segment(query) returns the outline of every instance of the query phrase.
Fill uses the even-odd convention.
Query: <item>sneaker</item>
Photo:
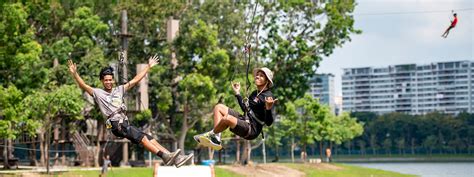
[[[200,143],[199,137],[202,135],[200,134],[193,136],[194,140],[197,142],[198,142],[199,145]]]
[[[176,151],[169,153],[168,153],[162,157],[163,161],[166,167],[167,166],[168,166],[175,161],[176,158],[179,154],[181,150],[179,149],[176,150]]]
[[[205,133],[200,135],[199,136],[199,141],[202,145],[213,148],[214,150],[218,150],[222,149],[221,142],[215,135],[216,134]]]
[[[191,153],[192,154],[184,155],[178,155],[175,160],[174,164],[176,168],[178,168],[185,164],[190,160],[193,159],[194,155]]]

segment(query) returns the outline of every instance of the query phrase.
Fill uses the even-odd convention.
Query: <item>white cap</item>
[[[273,72],[269,69],[265,67],[261,67],[263,68],[256,68],[253,70],[253,74],[254,76],[256,75],[258,71],[262,71],[265,75],[269,81],[270,82],[269,87],[269,88],[273,87],[273,80],[272,82],[273,76]]]

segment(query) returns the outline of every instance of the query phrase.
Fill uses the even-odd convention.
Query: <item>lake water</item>
[[[418,175],[422,177],[474,177],[474,162],[453,162],[431,163],[426,163],[421,163],[350,163],[350,165],[354,165],[359,166],[397,172],[407,174],[411,174]]]

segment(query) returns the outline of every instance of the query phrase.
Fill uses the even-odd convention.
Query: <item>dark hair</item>
[[[452,15],[457,16],[457,13],[455,13]]]
[[[112,75],[112,78],[114,74],[114,70],[113,68],[109,66],[109,67],[102,68],[100,72],[100,80],[101,80],[103,79],[105,75]]]

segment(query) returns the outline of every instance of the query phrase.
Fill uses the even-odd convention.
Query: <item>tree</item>
[[[215,90],[214,86],[210,77],[201,75],[201,74],[194,73],[189,75],[182,81],[178,87],[182,96],[180,101],[183,103],[182,106],[183,113],[181,129],[179,132],[178,147],[184,149],[185,140],[188,130],[192,128],[196,123],[204,117],[210,117],[209,111],[212,107],[214,102],[216,102],[215,94]]]
[[[73,85],[64,85],[57,88],[51,88],[51,90],[44,90],[35,92],[25,98],[23,102],[24,106],[29,105],[30,109],[26,109],[25,115],[30,121],[34,121],[35,123],[40,125],[37,131],[41,142],[40,146],[41,154],[41,164],[49,169],[49,146],[51,139],[51,128],[55,123],[64,118],[68,119],[70,124],[74,124],[73,120],[82,119],[81,112],[84,106],[84,102],[81,96],[79,88]]]
[[[285,117],[282,121],[282,124],[286,127],[287,131],[285,133],[289,136],[296,138],[298,138],[302,147],[302,155],[306,154],[306,146],[315,143],[315,140],[319,141],[323,141],[323,133],[327,131],[325,126],[330,118],[330,112],[328,107],[320,105],[318,101],[310,96],[312,95],[307,94],[304,98],[298,99],[294,102],[290,102],[286,103],[285,107],[287,108]],[[304,156],[301,159],[306,160]]]
[[[351,14],[355,6],[355,1],[332,1],[325,3],[315,3],[311,1],[274,1],[266,3],[262,3],[263,9],[258,14],[258,22],[261,23],[261,30],[267,32],[260,34],[256,40],[262,43],[256,45],[259,51],[258,56],[263,61],[263,65],[268,67],[275,73],[274,82],[276,86],[274,90],[275,95],[283,98],[282,103],[295,100],[302,97],[308,89],[308,81],[315,72],[323,56],[329,56],[336,47],[342,46],[346,41],[350,41],[350,34],[361,32],[353,28],[354,19]],[[327,20],[326,24],[323,20]]]
[[[28,12],[21,3],[2,3],[0,7],[0,42],[2,45],[0,48],[0,75],[1,73],[0,82],[1,97],[0,114],[1,117],[0,124],[4,128],[0,133],[0,137],[3,138],[5,147],[3,153],[5,168],[9,168],[8,159],[14,155],[11,154],[12,145],[11,140],[15,138],[18,134],[25,130],[20,127],[30,127],[29,130],[37,125],[33,122],[26,120],[22,114],[23,110],[29,107],[21,107],[21,102],[25,96],[41,86],[47,82],[47,70],[41,67],[40,56],[42,49],[40,45],[35,40],[33,28],[27,22]]]
[[[324,136],[324,140],[326,140],[332,143],[333,142],[339,145],[343,142],[347,142],[347,143],[349,147],[349,152],[352,145],[352,141],[351,140],[358,136],[362,135],[364,131],[363,127],[363,123],[358,123],[356,118],[351,117],[349,113],[345,112],[344,112],[338,116],[334,116],[334,114],[332,119],[330,119],[330,123],[326,126],[326,132]]]
[[[345,42],[350,41],[350,35],[361,33],[352,27],[354,22],[352,14],[355,6],[355,1],[331,1],[327,3],[313,3],[313,1],[274,1],[266,2],[258,1],[257,5],[250,6],[247,11],[252,12],[253,8],[258,5],[255,19],[251,19],[252,15],[248,15],[248,22],[255,26],[255,30],[249,32],[252,36],[249,42],[252,46],[252,51],[256,51],[253,55],[258,65],[270,68],[275,74],[273,80],[275,87],[272,91],[276,97],[285,99],[280,99],[281,106],[277,106],[277,112],[280,113],[287,111],[285,102],[291,102],[303,97],[308,89],[308,81],[315,72],[323,56],[329,56],[336,47],[342,46]],[[286,115],[281,117],[285,119]]]
[[[430,156],[432,155],[432,151],[434,147],[435,147],[438,142],[438,138],[436,136],[430,135],[432,136],[428,136],[423,142],[423,146],[429,150],[429,154]]]
[[[28,13],[22,4],[18,3],[4,3],[0,8],[0,19],[1,23],[0,28],[0,43],[3,45],[0,48],[0,72],[2,76],[0,79],[0,84],[5,87],[12,84],[23,92],[27,93],[36,88],[41,86],[47,82],[46,77],[48,73],[46,69],[41,68],[40,55],[42,53],[42,49],[39,43],[35,41],[34,30],[27,22]]]
[[[12,156],[12,152],[11,148],[12,144],[11,140],[15,139],[19,135],[25,132],[30,135],[34,135],[34,130],[38,127],[37,123],[27,119],[23,113],[23,112],[27,106],[23,105],[22,102],[24,98],[24,94],[18,89],[13,85],[6,88],[0,86],[0,137],[4,139],[3,163],[5,169],[10,168],[8,161]]]

